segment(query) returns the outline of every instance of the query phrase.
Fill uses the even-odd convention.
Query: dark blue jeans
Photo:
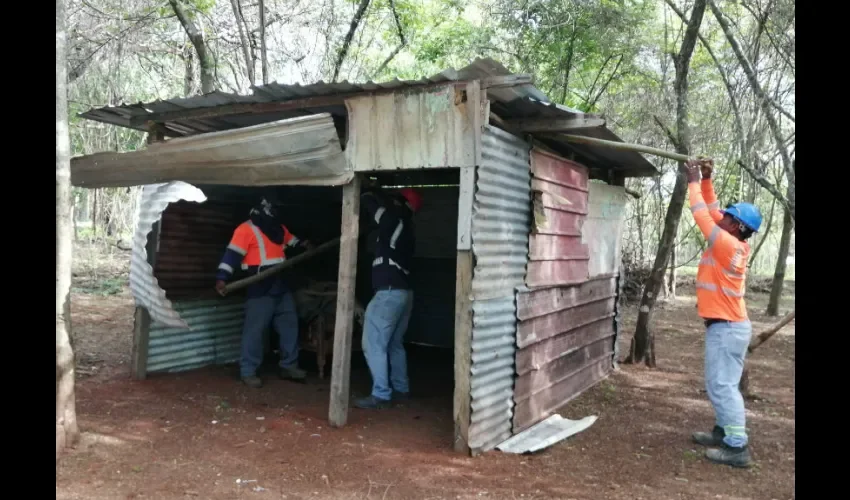
[[[266,295],[247,298],[245,304],[245,320],[243,328],[240,373],[242,377],[254,376],[262,361],[264,351],[263,334],[268,325],[272,325],[279,336],[279,346],[281,354],[280,367],[285,368],[296,367],[298,359],[298,320],[295,304],[292,293],[288,291],[282,295]]]

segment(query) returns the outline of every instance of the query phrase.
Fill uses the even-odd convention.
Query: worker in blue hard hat
[[[694,442],[709,447],[705,455],[712,462],[739,467],[749,467],[751,461],[745,424],[745,407],[739,385],[752,332],[744,299],[747,263],[751,250],[747,240],[760,229],[762,218],[759,208],[749,203],[734,203],[721,212],[711,181],[713,160],[689,160],[686,164],[690,205],[694,219],[707,241],[707,247],[699,263],[696,283],[697,309],[706,326],[705,377],[707,393],[715,412],[716,420],[713,432],[700,432],[693,435]]]

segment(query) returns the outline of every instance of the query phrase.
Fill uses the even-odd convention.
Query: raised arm
[[[696,223],[706,240],[709,246],[713,247],[722,254],[733,254],[738,244],[738,240],[733,236],[719,227],[716,223],[723,217],[716,219],[710,212],[703,186],[701,186],[699,164],[699,160],[691,160],[687,162],[688,172],[688,185],[690,209]],[[719,213],[719,209],[715,209]]]
[[[700,166],[700,171],[702,175],[702,179],[700,186],[703,198],[707,206],[710,215],[715,222],[719,222],[723,216],[719,209],[719,202],[715,193],[711,179],[713,171],[713,160],[703,160]]]

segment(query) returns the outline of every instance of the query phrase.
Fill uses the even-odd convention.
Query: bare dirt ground
[[[59,499],[232,498],[427,499],[503,498],[508,499],[794,499],[795,437],[794,323],[761,347],[751,358],[751,388],[761,399],[747,403],[752,448],[757,464],[752,470],[737,470],[706,463],[699,448],[689,442],[689,432],[713,425],[711,409],[702,390],[702,329],[695,314],[691,288],[680,288],[680,299],[666,303],[656,315],[658,369],[621,365],[619,372],[564,407],[560,413],[572,419],[594,414],[600,417],[591,428],[536,455],[520,456],[491,452],[471,459],[451,452],[451,358],[424,353],[428,361],[410,362],[415,400],[408,405],[379,412],[351,410],[347,427],[332,430],[327,423],[328,383],[313,376],[305,386],[271,379],[262,390],[250,390],[236,382],[228,368],[219,367],[134,381],[128,375],[133,305],[120,271],[92,279],[81,269],[76,279],[73,306],[79,367],[77,402],[83,442],[64,456],[57,468],[56,494]],[[766,297],[757,294],[749,301],[756,332],[771,323],[762,314]],[[368,373],[356,358],[352,386],[362,394],[368,387]],[[627,350],[637,311],[630,307],[620,345],[621,353]],[[793,296],[787,297],[784,309],[793,308]]]

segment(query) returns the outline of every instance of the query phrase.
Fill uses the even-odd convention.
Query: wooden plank
[[[527,133],[540,132],[559,132],[580,129],[593,128],[605,126],[606,122],[605,119],[590,115],[586,115],[582,117],[563,119],[533,119],[505,120],[506,124]]]
[[[347,422],[350,393],[350,370],[354,315],[359,227],[361,178],[356,174],[351,183],[343,187],[342,217],[337,298],[329,408],[329,424],[334,427],[343,427]]]
[[[471,414],[471,374],[472,296],[473,255],[471,251],[459,251],[457,256],[455,310],[454,347],[454,386],[453,407],[454,429],[454,448],[457,452],[469,454],[470,450],[468,443]]]
[[[601,338],[564,355],[557,357],[545,364],[520,376],[516,380],[514,392],[514,401],[518,404],[536,394],[573,376],[578,372],[602,357],[613,357],[613,343],[610,338],[613,334],[610,322],[608,322],[609,338]]]
[[[588,177],[589,171],[587,167],[559,156],[548,153],[535,148],[531,154],[531,160],[532,170],[534,177],[561,185],[587,191],[588,189]]]
[[[520,349],[530,345],[607,317],[613,317],[615,308],[615,298],[611,297],[532,319],[522,321],[517,327],[517,344]]]
[[[603,278],[594,278],[578,285],[534,290],[517,294],[517,317],[521,320],[542,316],[605,298],[617,296],[616,277],[612,276]]]
[[[577,373],[527,399],[516,406],[514,412],[513,430],[516,434],[551,415],[561,407],[606,377],[613,369],[612,357],[607,355]]]
[[[146,378],[149,347],[149,339],[151,322],[151,318],[148,310],[143,307],[135,307],[134,320],[133,341],[131,353],[131,373],[134,378],[140,380]],[[157,221],[153,225],[147,239],[146,247],[147,260],[151,267],[155,269],[157,252],[159,247],[159,243],[161,222]]]
[[[584,214],[580,214],[563,211],[543,206],[542,197],[536,197],[533,202],[534,216],[534,225],[533,232],[536,234],[548,234],[568,236],[581,236],[581,230],[585,218]]]
[[[529,262],[526,276],[526,285],[530,288],[535,288],[551,286],[570,285],[582,283],[588,280],[589,274],[589,260],[570,260],[568,261],[533,261]]]
[[[533,261],[566,260],[587,260],[590,256],[589,246],[582,242],[581,236],[567,236],[551,235],[531,234],[529,244],[529,259]]]
[[[471,226],[475,184],[475,173],[476,167],[464,167],[460,169],[460,184],[458,202],[457,235],[457,250],[471,250],[472,238],[472,231]]]
[[[587,213],[589,195],[589,191],[569,187],[536,178],[532,178],[531,187],[532,191],[548,195],[566,210],[577,213]]]
[[[606,317],[575,329],[526,347],[518,351],[516,355],[516,374],[521,375],[540,368],[577,349],[602,339],[610,339],[613,350],[613,338],[615,334],[613,322],[610,317]]]

